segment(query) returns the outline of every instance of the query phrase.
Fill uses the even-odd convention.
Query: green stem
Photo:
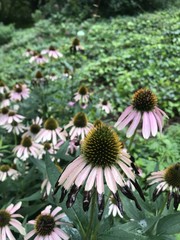
[[[14,132],[14,141],[16,147],[17,144],[17,136]]]
[[[134,141],[137,130],[138,129],[136,129],[130,140],[130,142],[128,148],[129,153],[130,152],[133,141]]]

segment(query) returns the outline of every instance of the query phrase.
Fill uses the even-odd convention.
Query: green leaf
[[[56,158],[60,158],[60,159],[65,161],[69,161],[69,162],[73,160],[79,155],[78,150],[74,156],[73,156],[69,154],[67,154],[67,149],[69,145],[69,141],[68,141],[64,143],[60,148],[56,155]]]
[[[131,240],[148,240],[148,238],[144,236],[134,233],[132,233],[125,231],[121,229],[123,227],[115,226],[117,227],[113,227],[109,230],[104,232],[104,234],[101,234],[98,238],[98,240],[111,240],[109,239],[118,240],[122,240],[126,239]]]
[[[41,199],[42,195],[40,192],[40,191],[37,192],[28,197],[20,199],[20,201],[32,201]]]
[[[44,174],[46,167],[45,169],[45,165],[44,161],[40,160],[41,159],[36,159],[32,157],[30,159],[33,164],[37,167],[40,172]]]
[[[48,153],[46,153],[45,158],[46,169],[48,177],[49,180],[53,188],[54,188],[55,185],[60,175],[60,173],[57,168],[55,164],[52,162]]]
[[[173,234],[180,233],[180,211],[179,213],[173,214],[171,214],[160,219],[157,225],[157,234],[165,234],[169,235]]]

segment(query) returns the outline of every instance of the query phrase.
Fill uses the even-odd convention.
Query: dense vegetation
[[[100,226],[97,232],[97,239],[129,239],[146,240],[151,239],[166,240],[175,239],[174,235],[180,231],[179,224],[179,211],[175,212],[172,205],[169,210],[162,208],[162,201],[165,201],[165,196],[160,196],[156,202],[152,203],[152,189],[147,189],[146,177],[150,172],[167,167],[171,164],[179,162],[180,142],[179,114],[180,104],[179,98],[180,86],[180,60],[179,56],[180,48],[180,36],[179,23],[180,11],[175,8],[171,9],[152,13],[144,13],[134,17],[127,16],[104,19],[91,18],[80,23],[74,21],[56,13],[48,19],[38,19],[37,11],[34,17],[37,21],[32,28],[16,30],[13,25],[0,25],[0,78],[11,90],[16,82],[26,83],[31,91],[30,98],[18,103],[19,107],[19,113],[26,117],[25,121],[26,125],[30,125],[32,119],[38,116],[45,120],[52,116],[60,122],[60,126],[66,125],[77,112],[82,111],[87,114],[89,122],[94,123],[95,120],[99,119],[113,126],[122,111],[131,104],[132,95],[137,90],[145,87],[150,89],[158,96],[158,106],[166,112],[169,117],[165,122],[163,133],[147,140],[143,139],[141,134],[137,134],[131,146],[130,153],[134,156],[136,165],[142,169],[141,187],[145,193],[146,203],[136,196],[144,211],[139,211],[123,197],[122,198],[126,215],[123,219],[107,217],[107,208],[105,214],[105,220],[100,222],[94,217],[93,224]],[[58,197],[54,199],[51,195],[43,200],[41,191],[41,184],[47,175],[52,185],[56,182],[59,171],[46,155],[45,159],[38,160],[31,157],[27,163],[16,158],[15,167],[22,175],[15,181],[8,179],[1,183],[0,207],[15,200],[16,201],[22,200],[23,204],[22,215],[27,216],[28,220],[34,218],[47,204],[58,205]],[[62,204],[63,210],[73,224],[73,230],[68,228],[66,230],[73,240],[80,239],[81,230],[78,223],[88,223],[88,216],[80,207],[81,195],[75,204],[73,209],[67,210],[64,203]],[[15,157],[12,150],[16,144],[20,142],[21,137],[6,132],[4,128],[0,128],[0,153],[3,154],[0,164],[13,164]],[[29,62],[29,57],[23,56],[28,48],[38,53],[51,46],[55,47],[62,53],[64,57],[39,65]],[[91,100],[86,109],[77,104],[73,106],[69,105],[81,85],[88,88]],[[55,161],[62,169],[77,155],[66,155],[68,140],[53,157],[60,159],[60,163]],[[113,111],[108,115],[97,107],[100,99],[108,101],[113,105]],[[82,47],[81,52],[73,52],[72,44],[75,38],[79,40]],[[125,135],[126,130],[122,130],[119,135],[126,146],[130,145],[131,140],[127,139]],[[35,84],[39,74],[44,81],[42,85]],[[55,81],[50,80],[49,76],[57,76]]]

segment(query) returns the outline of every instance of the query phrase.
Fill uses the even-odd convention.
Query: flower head
[[[140,209],[140,207],[128,186],[126,186],[124,176],[120,172],[120,171],[124,172],[127,177],[130,178],[136,188],[142,197],[143,199],[143,195],[137,182],[134,174],[131,169],[131,167],[136,168],[130,158],[130,156],[124,148],[122,142],[120,142],[119,138],[115,131],[111,128],[103,123],[99,123],[92,128],[84,139],[81,144],[81,155],[68,165],[61,175],[56,185],[56,192],[61,185],[62,187],[62,192],[60,201],[64,201],[63,200],[66,194],[69,190],[68,198],[66,203],[67,207],[71,207],[74,203],[78,192],[82,185],[84,185],[84,194],[83,207],[86,212],[89,207],[90,202],[93,188],[95,188],[97,192],[98,197],[99,219],[101,219],[104,209],[104,190],[105,180],[108,187],[112,193],[116,200],[120,211],[123,212],[122,208],[122,204],[118,192],[118,185],[123,194],[135,201],[137,207]]]
[[[44,57],[44,56],[40,54],[34,53],[34,55],[30,58],[29,62],[32,63],[34,62],[38,64],[39,65],[43,65],[43,64],[48,62],[48,59]]]
[[[11,102],[10,97],[10,93],[8,92],[3,95],[0,95],[0,108],[2,108],[10,106]]]
[[[56,50],[54,46],[50,46],[49,49],[43,50],[41,52],[42,55],[47,54],[49,54],[47,55],[51,58],[53,58],[57,59],[63,57],[63,54],[61,53],[57,50]]]
[[[44,124],[44,128],[42,128],[35,138],[37,142],[41,142],[52,141],[52,142],[54,145],[57,144],[58,140],[60,139],[64,141],[66,141],[67,133],[63,128],[59,127],[59,125],[55,118],[50,118],[46,120]]]
[[[43,86],[47,84],[47,80],[43,75],[41,72],[42,71],[37,71],[35,75],[35,78],[32,79],[32,84],[36,86]]]
[[[31,156],[38,158],[42,156],[43,148],[43,146],[42,145],[35,142],[29,137],[28,136],[24,136],[21,141],[20,145],[16,146],[13,150],[13,151],[17,156],[19,158],[25,161],[25,160]]]
[[[33,140],[40,131],[42,126],[43,121],[42,118],[41,118],[37,116],[36,119],[34,119],[32,120],[32,124],[28,127],[28,131],[23,134],[23,138],[25,136],[30,136]]]
[[[78,92],[74,94],[74,99],[75,101],[80,103],[81,104],[87,104],[89,100],[89,95],[90,97],[89,93],[88,88],[84,86],[81,86],[78,90]]]
[[[13,123],[11,122],[15,122],[19,123],[22,122],[22,121],[25,117],[21,115],[17,114],[17,112],[6,107],[3,107],[0,111],[0,125],[9,124]]]
[[[20,173],[16,170],[11,167],[11,166],[7,164],[3,164],[1,165],[0,166],[0,181],[2,181],[2,182],[6,180],[7,178],[8,177],[9,177],[13,180],[15,180],[19,177]]]
[[[153,201],[155,201],[161,193],[165,191],[168,192],[167,207],[168,208],[169,208],[172,197],[174,200],[174,207],[177,211],[178,206],[180,202],[180,163],[176,163],[161,171],[151,173],[151,176],[146,180],[150,181],[150,185],[157,183],[158,183],[153,193]]]
[[[6,85],[1,79],[0,81],[0,93],[3,94],[4,94],[9,91],[9,89]]]
[[[22,224],[15,218],[23,218],[23,216],[19,214],[13,214],[20,208],[22,204],[20,201],[19,203],[15,204],[11,204],[5,209],[1,209],[0,212],[0,239],[2,240],[11,239],[9,240],[15,239],[11,231],[11,227],[14,227],[21,235],[25,235],[25,230],[23,226],[22,228]]]
[[[34,53],[34,51],[30,49],[26,49],[26,50],[23,54],[23,56],[28,57],[32,56]]]
[[[109,200],[109,208],[108,215],[111,215],[112,213],[113,217],[116,217],[118,215],[122,218],[123,217],[119,209],[117,203],[117,201],[113,196],[112,194]]]
[[[74,117],[69,123],[69,124],[65,126],[65,129],[67,129],[71,127],[69,134],[70,135],[70,139],[72,140],[77,137],[81,137],[82,140],[85,137],[89,131],[93,126],[93,124],[89,123],[87,118],[86,114],[82,113],[84,112],[81,112],[77,113]]]
[[[156,136],[159,128],[161,133],[162,130],[163,124],[163,117],[167,117],[167,115],[161,109],[157,107],[157,97],[149,90],[145,89],[141,89],[136,92],[135,93],[132,100],[132,105],[126,108],[119,118],[115,126],[119,130],[121,130],[131,122],[131,124],[127,131],[126,135],[127,137],[131,137],[134,133],[138,126],[142,119],[142,134],[145,139],[147,139],[151,136],[149,135]]]
[[[34,226],[34,229],[27,234],[24,239],[26,240],[30,239],[33,235],[37,235],[35,239],[48,240],[46,239],[56,240],[60,239],[59,240],[63,239],[64,240],[68,240],[69,238],[69,236],[59,227],[64,224],[65,224],[62,220],[62,218],[66,216],[64,213],[60,213],[60,211],[63,209],[60,207],[56,207],[51,213],[51,208],[53,207],[49,205],[37,216],[35,220],[28,221],[30,222],[28,223]]]
[[[30,93],[30,89],[28,88],[26,84],[24,84],[16,83],[13,89],[10,93],[10,97],[12,101],[22,101],[20,100],[26,99],[28,98]]]
[[[70,48],[71,53],[76,54],[74,53],[78,52],[84,53],[84,47],[80,44],[80,40],[78,38],[74,38],[72,42],[72,44]]]
[[[13,123],[8,124],[8,123],[3,125],[3,128],[7,130],[8,133],[12,132],[17,135],[20,135],[20,133],[23,133],[26,128],[24,125],[24,124],[16,122],[16,121],[11,122]]]
[[[113,111],[112,106],[110,102],[106,100],[101,100],[99,104],[97,104],[97,108],[99,108],[106,112],[108,114]]]

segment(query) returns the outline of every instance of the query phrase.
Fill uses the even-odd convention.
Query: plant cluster
[[[0,236],[1,240],[12,239],[52,239],[94,240],[109,239],[166,240],[175,239],[175,235],[180,232],[179,219],[180,188],[179,137],[178,110],[179,106],[178,97],[179,66],[178,9],[173,15],[169,12],[142,15],[136,18],[125,17],[96,22],[92,19],[83,22],[79,25],[73,22],[57,23],[55,18],[39,21],[34,28],[15,32],[11,41],[0,50],[0,121],[0,207]]]

